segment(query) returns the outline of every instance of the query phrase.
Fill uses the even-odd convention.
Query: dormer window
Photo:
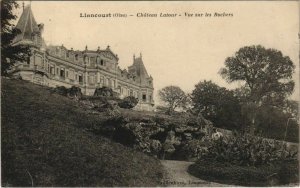
[[[100,64],[101,65],[103,66],[104,65],[104,61],[105,60],[101,59]]]
[[[75,60],[78,61],[78,54],[75,55]]]

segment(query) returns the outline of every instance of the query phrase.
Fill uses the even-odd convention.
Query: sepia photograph
[[[299,107],[300,11],[300,1],[121,1],[33,1],[1,0],[1,187],[242,187],[299,187]]]

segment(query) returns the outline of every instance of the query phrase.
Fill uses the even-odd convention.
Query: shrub
[[[298,182],[299,180],[299,164],[297,160],[286,160],[281,163],[280,168],[278,172],[278,179],[280,184],[287,184],[293,182]]]
[[[59,86],[55,88],[54,87],[53,92],[54,92],[64,96],[67,96],[68,92],[68,89],[66,87],[62,86]]]
[[[176,151],[177,158],[183,160],[189,160],[194,158],[198,158],[200,152],[202,148],[200,142],[202,141],[198,140],[193,140],[189,141],[186,141],[181,148],[178,149],[178,151]]]
[[[66,92],[68,92],[68,96],[72,97],[81,98],[82,97],[82,93],[80,88],[75,86],[73,86]]]
[[[138,99],[132,96],[127,96],[129,97],[126,97],[123,99],[118,103],[119,107],[123,108],[130,109],[134,107],[138,104]]]
[[[94,96],[98,96],[109,97],[118,97],[118,93],[117,93],[112,90],[113,89],[105,86],[101,88],[96,88],[95,93],[94,91]]]
[[[235,136],[230,136],[226,138],[217,140],[211,140],[211,145],[206,152],[201,155],[201,159],[212,160],[228,163],[236,165],[256,166],[274,163],[282,160],[286,160],[295,158],[297,154],[297,151],[288,150],[286,144],[280,143],[279,145],[276,141],[248,135],[242,135],[240,134]]]
[[[82,97],[81,89],[79,87],[73,86],[71,88],[67,88],[63,86],[59,86],[55,88],[52,91],[61,95],[66,96],[80,98]]]
[[[251,186],[273,186],[286,184],[291,183],[298,183],[299,179],[298,170],[298,161],[296,160],[286,161],[282,163],[277,163],[273,165],[263,165],[258,167],[250,166],[243,166],[231,164],[215,161],[209,161],[201,159],[195,163],[188,168],[188,172],[195,176],[205,180],[210,181],[221,183],[234,185]]]

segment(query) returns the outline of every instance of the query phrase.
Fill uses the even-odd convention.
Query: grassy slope
[[[2,151],[2,185],[25,186],[71,186],[121,186],[153,186],[158,185],[162,175],[162,167],[158,160],[145,155],[87,131],[89,127],[96,126],[101,119],[99,115],[90,113],[85,109],[80,108],[77,103],[69,99],[50,92],[48,88],[32,84],[24,81],[14,80],[2,79],[1,103],[2,113],[1,131]]]

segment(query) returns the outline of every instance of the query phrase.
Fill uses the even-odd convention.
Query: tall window
[[[78,79],[79,83],[82,83],[83,81],[83,77],[80,73],[80,75],[78,75]]]
[[[63,68],[61,68],[60,72],[60,76],[64,78],[65,76],[65,69]]]
[[[142,97],[143,101],[146,101],[146,94],[143,94]]]

